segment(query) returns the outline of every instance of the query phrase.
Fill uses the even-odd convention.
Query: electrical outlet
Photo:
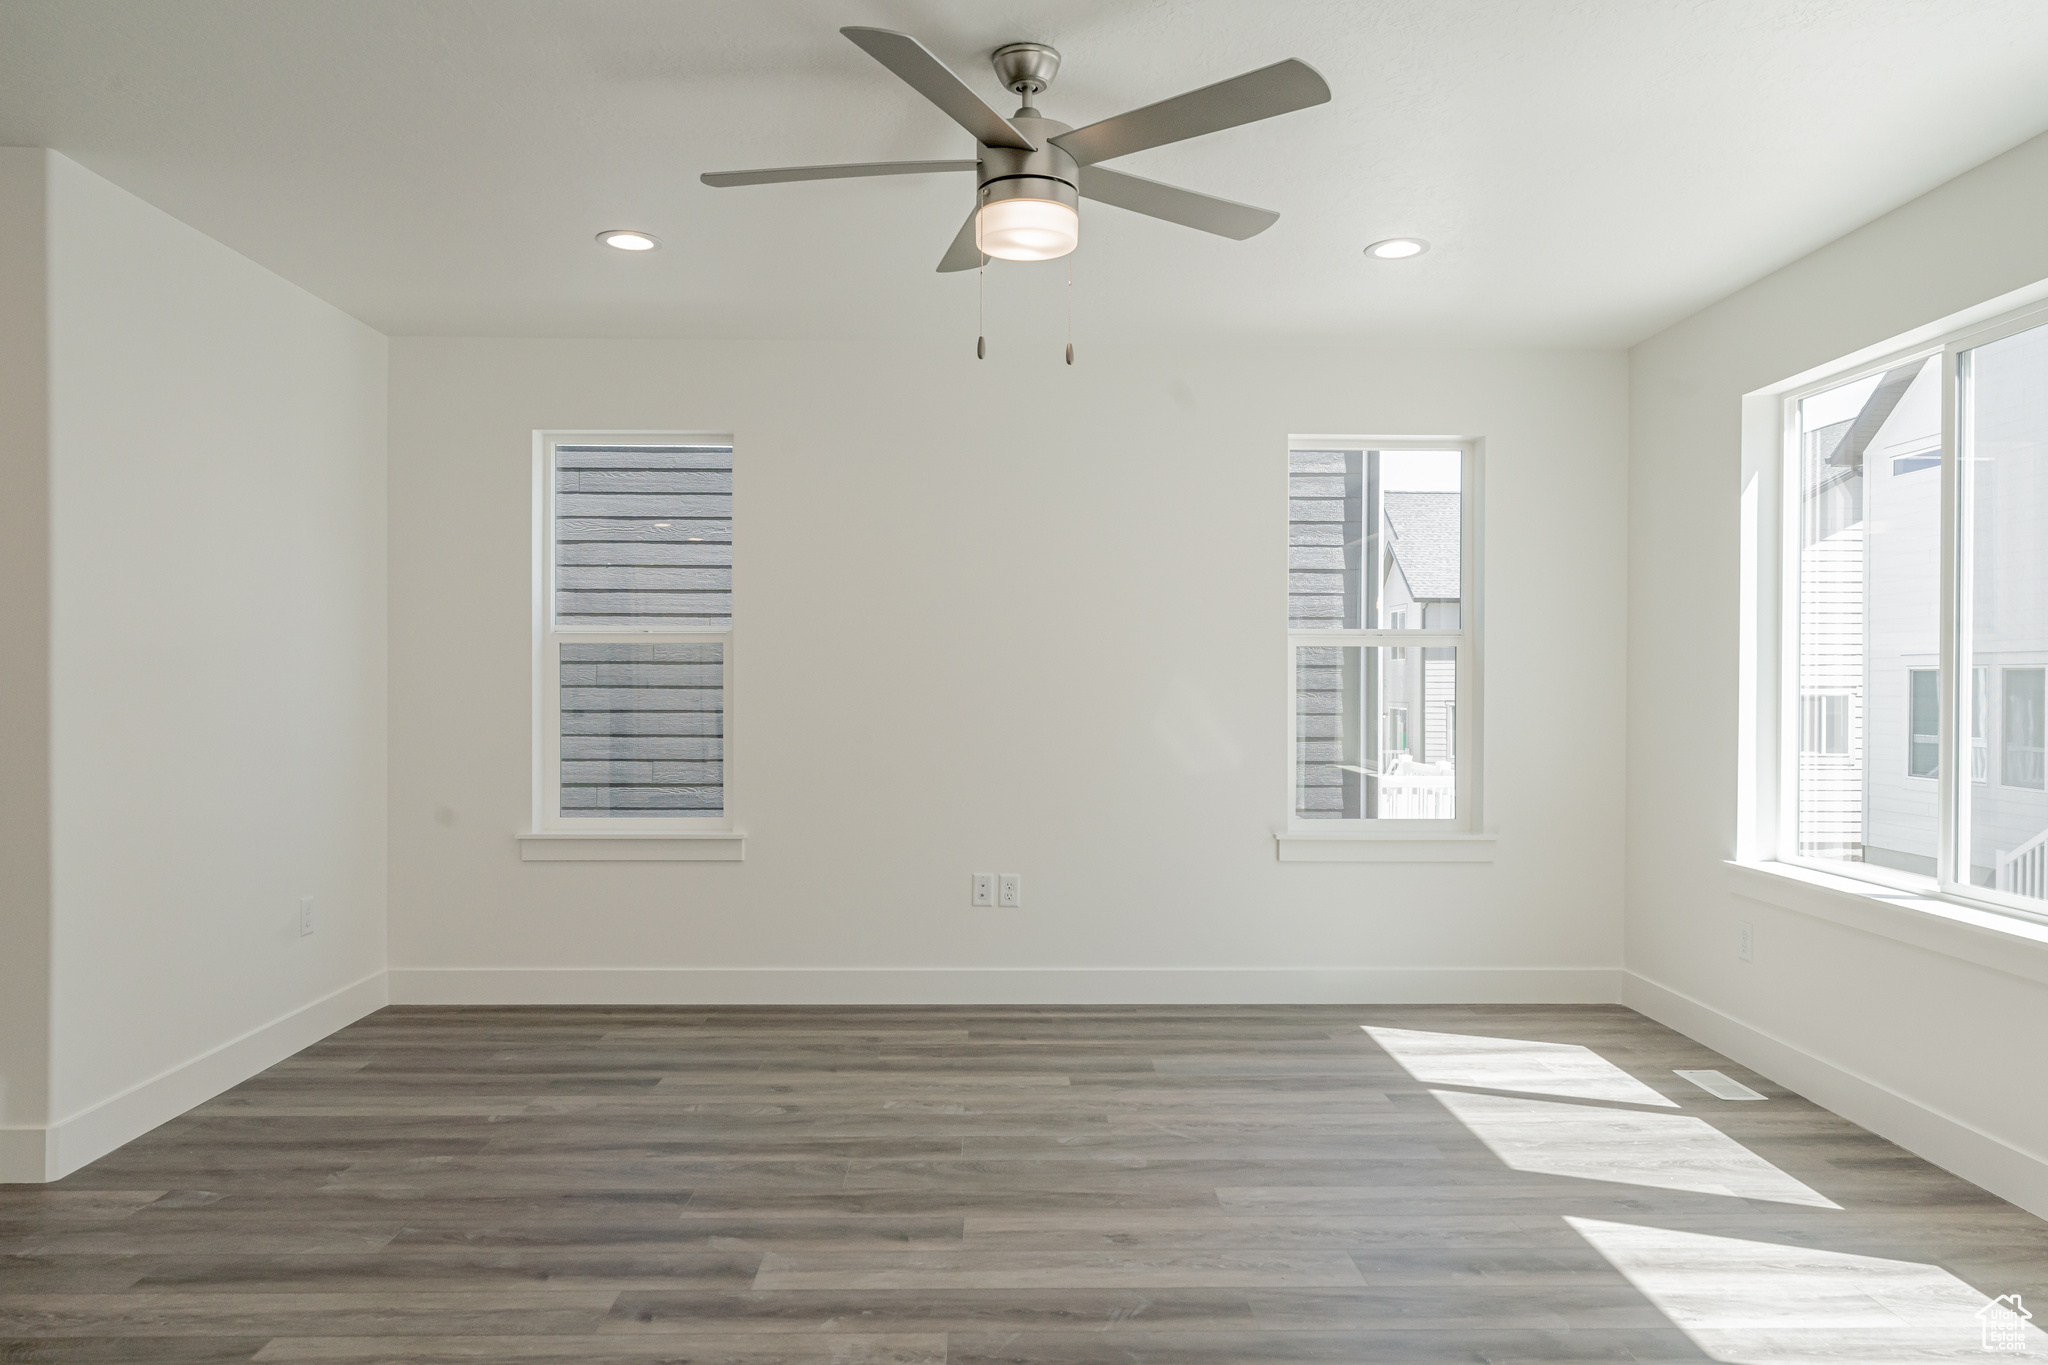
[[[996,902],[996,875],[992,873],[974,873],[972,879],[972,897],[971,904],[976,907],[993,907]]]
[[[1739,961],[1748,962],[1753,961],[1753,930],[1750,922],[1737,922],[1737,948]]]
[[[311,935],[314,930],[314,899],[310,896],[301,898],[299,928],[301,936]]]
[[[1001,874],[1000,885],[999,904],[1005,908],[1021,908],[1021,874]]]

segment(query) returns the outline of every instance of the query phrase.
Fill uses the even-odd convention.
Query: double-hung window
[[[732,631],[733,449],[730,437],[670,434],[549,432],[537,435],[535,830],[544,831],[675,833],[728,828],[725,778]]]
[[[1333,830],[1350,821],[1387,829],[1445,830],[1476,827],[1478,800],[1473,739],[1477,666],[1473,603],[1476,452],[1469,443],[1338,441],[1296,439],[1290,451],[1289,591],[1288,628],[1293,763],[1290,826]]]
[[[1783,396],[1776,639],[1778,772],[1769,831],[1778,858],[2027,915],[2048,914],[2048,437],[2048,312],[2015,316],[1791,391]]]

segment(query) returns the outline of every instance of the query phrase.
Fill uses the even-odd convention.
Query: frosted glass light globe
[[[979,251],[994,258],[1030,261],[1053,259],[1072,252],[1078,244],[1078,213],[1068,205],[1049,200],[1018,198],[995,201],[980,208],[976,218],[976,240]]]

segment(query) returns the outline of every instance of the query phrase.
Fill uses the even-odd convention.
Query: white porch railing
[[[1998,890],[2033,899],[2048,899],[2048,829],[2013,850],[1995,852],[1995,885]]]
[[[1378,778],[1377,815],[1383,819],[1455,819],[1455,779],[1450,764],[1421,764],[1399,759],[1388,764],[1388,775]]]

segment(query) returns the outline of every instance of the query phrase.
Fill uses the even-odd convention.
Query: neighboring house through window
[[[1297,444],[1290,454],[1290,656],[1293,696],[1294,779],[1291,818],[1297,821],[1468,821],[1477,813],[1470,738],[1475,708],[1460,705],[1475,686],[1476,652],[1469,611],[1474,507],[1470,492],[1476,452],[1467,444],[1380,449],[1363,443]]]
[[[732,628],[733,452],[730,438],[630,433],[542,433],[537,437],[539,554],[536,636],[536,830],[651,831],[722,827],[727,817],[725,770]]]
[[[1777,857],[2008,910],[2048,915],[2048,384],[2048,312],[2035,312],[1950,337],[1783,394],[1781,480],[1760,508],[1777,507],[1778,551],[1760,573],[1779,590],[1759,605],[1759,657],[1774,661],[1776,685],[1759,713],[1775,717],[1779,766],[1756,808],[1777,813],[1756,835]]]

